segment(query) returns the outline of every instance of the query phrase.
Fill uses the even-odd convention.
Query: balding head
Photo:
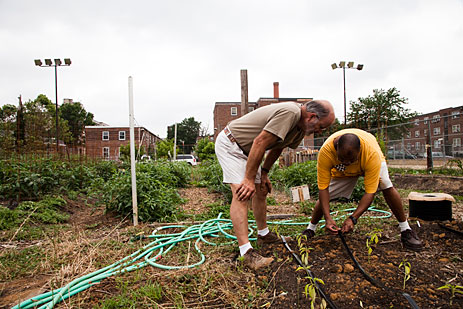
[[[326,129],[333,123],[335,119],[334,110],[330,102],[323,100],[314,100],[304,104],[301,108],[301,117],[298,125],[306,134],[319,133]]]
[[[360,150],[360,140],[357,135],[351,133],[347,133],[340,136],[337,141],[337,153],[338,159],[342,164],[348,165],[356,161],[358,157]]]

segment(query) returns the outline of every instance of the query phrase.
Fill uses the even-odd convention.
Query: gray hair
[[[315,113],[318,117],[320,119],[327,117],[330,113],[330,110],[326,108],[325,104],[321,103],[320,101],[314,100],[306,103],[305,102],[306,110],[306,111],[311,113]]]

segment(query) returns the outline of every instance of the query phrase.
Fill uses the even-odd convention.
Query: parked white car
[[[178,154],[176,160],[174,161],[185,161],[190,164],[190,165],[195,166],[198,164],[198,161],[194,155],[188,154]]]

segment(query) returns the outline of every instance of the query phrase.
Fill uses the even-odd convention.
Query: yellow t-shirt
[[[381,162],[385,162],[385,158],[374,136],[368,132],[358,129],[345,129],[334,133],[328,138],[322,146],[318,155],[317,170],[318,190],[323,190],[328,188],[331,178],[356,177],[364,175],[365,193],[376,193],[379,183]],[[334,138],[347,133],[352,133],[359,137],[360,141],[360,151],[359,160],[346,167],[344,171],[341,171],[336,168],[341,163],[337,158],[337,153],[334,144]]]

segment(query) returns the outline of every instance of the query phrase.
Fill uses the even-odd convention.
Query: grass
[[[28,274],[35,273],[39,267],[44,255],[44,250],[37,246],[21,249],[8,249],[3,251],[0,255],[0,281],[6,281],[12,280],[24,276]]]

